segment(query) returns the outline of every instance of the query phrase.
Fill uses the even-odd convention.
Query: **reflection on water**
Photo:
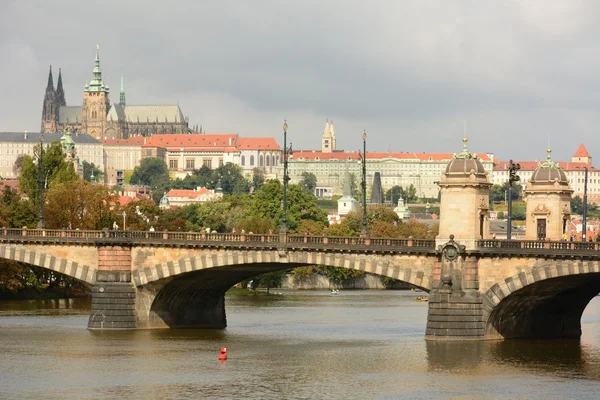
[[[90,300],[51,300],[40,302],[0,302],[0,377],[2,381],[2,398],[53,398],[68,399],[105,398],[324,399],[420,399],[443,398],[466,399],[512,398],[527,399],[597,398],[600,378],[600,297],[593,300],[583,316],[583,338],[579,341],[550,341],[424,342],[427,303],[414,302],[415,293],[384,291],[344,291],[335,297],[326,292],[286,292],[281,296],[227,296],[228,329],[222,330],[167,330],[102,332],[86,330]],[[217,361],[220,346],[228,347],[229,359],[225,362]]]

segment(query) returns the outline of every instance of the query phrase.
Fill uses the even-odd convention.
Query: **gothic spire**
[[[53,80],[51,64],[50,66],[48,78],[48,81],[46,90],[47,94],[49,91],[54,92]]]
[[[57,106],[66,106],[65,94],[64,92],[61,73],[61,69],[59,67],[59,74],[57,84],[56,96]]]
[[[121,78],[120,97],[119,105],[125,106],[126,105],[126,101],[124,85],[124,75],[122,71]]]

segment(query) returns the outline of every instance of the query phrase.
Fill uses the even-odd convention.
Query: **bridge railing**
[[[0,228],[0,237],[9,237],[23,239],[41,239],[54,242],[63,240],[88,242],[103,239],[110,240],[147,241],[152,243],[161,242],[207,243],[211,245],[227,243],[250,246],[271,246],[282,242],[282,240],[291,248],[301,248],[306,247],[317,248],[321,247],[340,248],[352,247],[357,248],[361,247],[374,249],[413,248],[432,250],[435,248],[435,240],[430,240],[407,238],[380,238],[329,236],[288,234],[283,236],[279,234],[224,233],[148,231],[96,230],[71,230]]]
[[[531,240],[479,240],[477,243],[477,248],[482,249],[492,249],[521,250],[525,249],[540,250],[561,250],[568,251],[579,250],[596,251],[600,250],[598,242],[553,241]]]

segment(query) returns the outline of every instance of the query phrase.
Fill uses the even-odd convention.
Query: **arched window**
[[[267,167],[270,166],[270,156],[268,155],[266,155],[265,164]]]
[[[246,156],[242,155],[241,160],[241,166],[245,166],[245,157]]]
[[[250,157],[250,166],[254,166],[254,157],[252,154]]]
[[[262,153],[259,157],[259,166],[261,167],[265,164],[263,163],[264,161]]]

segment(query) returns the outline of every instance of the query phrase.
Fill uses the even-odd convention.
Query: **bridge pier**
[[[483,299],[479,291],[478,259],[474,257],[464,257],[465,246],[455,243],[452,234],[450,241],[441,247],[442,259],[434,265],[433,276],[433,287],[429,296],[429,306],[426,333],[426,340],[480,340],[484,338],[486,320],[484,316]]]
[[[136,304],[136,290],[131,280],[131,243],[115,243],[97,241],[98,259],[98,269],[96,273],[96,282],[92,288],[92,306],[87,328],[91,330],[137,329]]]

